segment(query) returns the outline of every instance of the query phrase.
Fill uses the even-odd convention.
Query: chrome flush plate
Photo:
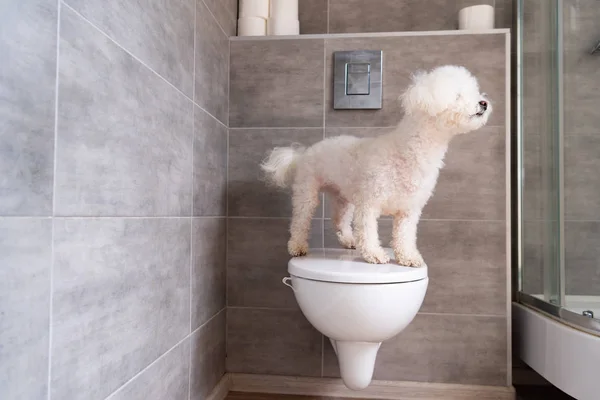
[[[382,63],[383,55],[382,51],[364,50],[356,51],[342,51],[334,53],[334,92],[333,105],[334,109],[382,109]]]

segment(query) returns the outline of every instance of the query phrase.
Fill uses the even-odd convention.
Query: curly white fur
[[[388,263],[389,258],[379,242],[377,220],[382,215],[394,216],[392,247],[398,264],[417,267],[425,264],[417,248],[417,227],[423,208],[432,194],[450,141],[454,136],[478,129],[487,123],[491,110],[491,105],[485,95],[480,92],[477,80],[462,66],[442,66],[427,72],[420,72],[413,76],[412,83],[401,97],[404,118],[393,132],[379,137],[362,139],[350,136],[341,136],[325,139],[306,149],[297,147],[275,148],[261,165],[271,182],[280,187],[292,187],[293,210],[288,251],[293,256],[302,256],[308,252],[308,239],[312,215],[319,204],[319,192],[324,191],[334,196],[335,209],[333,220],[339,241],[346,248],[358,248],[366,261],[373,263]]]

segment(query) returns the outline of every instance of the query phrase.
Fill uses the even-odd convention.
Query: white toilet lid
[[[354,250],[330,249],[311,249],[308,256],[293,258],[288,262],[288,271],[291,275],[302,278],[320,281],[342,283],[363,283],[367,284],[386,283],[399,283],[417,281],[427,278],[427,267],[416,268],[401,266],[395,263],[391,249],[386,249],[392,258],[389,264],[370,264],[364,261],[358,251]]]

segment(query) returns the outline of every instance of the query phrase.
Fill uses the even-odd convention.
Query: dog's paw
[[[377,264],[385,264],[389,262],[390,258],[383,248],[377,248],[379,249],[366,250],[361,253],[363,257],[368,263]]]
[[[337,237],[339,242],[344,248],[349,249],[354,249],[356,248],[356,244],[353,236],[348,234],[344,235],[344,233],[340,231],[337,231],[336,234]]]
[[[308,247],[309,249],[308,243],[303,243],[297,242],[291,239],[288,243],[288,250],[289,254],[293,257],[297,257],[304,256],[308,253]]]
[[[396,260],[399,265],[404,266],[412,267],[416,267],[416,268],[425,266],[425,263],[422,257],[418,251],[411,252],[401,251],[396,251],[395,254]]]

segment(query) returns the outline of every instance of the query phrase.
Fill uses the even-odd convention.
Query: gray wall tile
[[[566,221],[565,226],[565,259],[566,293],[570,295],[590,295],[597,296],[600,292],[600,268],[598,268],[598,261],[600,258],[600,251],[598,244],[600,241],[600,221]]]
[[[194,216],[222,216],[226,214],[227,185],[227,143],[228,129],[198,107],[195,107],[194,164]]]
[[[229,101],[229,40],[202,0],[197,0],[196,16],[195,65],[195,89],[194,96],[195,102],[226,125],[228,125]]]
[[[597,198],[600,191],[600,176],[597,172],[600,168],[600,139],[595,131],[595,133],[564,137],[564,169],[565,219],[570,220],[600,220],[600,203]]]
[[[0,398],[14,400],[45,399],[47,395],[50,292],[51,248],[52,221],[47,219],[0,218],[0,317],[2,328],[0,332],[0,392]]]
[[[194,0],[149,0],[142,2],[135,0],[123,0],[107,3],[90,0],[66,0],[66,3],[78,12],[122,46],[188,96],[191,97],[193,92],[193,70],[194,62],[193,58],[194,28]]]
[[[513,0],[494,0],[495,12],[495,28],[512,28],[513,24]]]
[[[437,221],[423,220],[419,223],[418,234],[418,247],[428,266],[429,286],[421,311],[426,312],[471,314],[506,315],[506,229],[503,222],[485,221]],[[382,245],[388,247],[392,237],[392,220],[382,218],[379,222],[379,234]],[[340,248],[331,220],[325,220],[324,247]]]
[[[274,147],[291,145],[297,143],[308,146],[313,144],[323,139],[323,128],[305,129],[291,129],[234,129],[230,130],[229,151],[229,170],[228,197],[229,216],[276,217],[290,217],[292,212],[291,199],[291,191],[273,187],[265,181],[265,178],[260,168],[260,163]],[[317,218],[322,216],[322,208],[320,207],[314,212]]]
[[[185,219],[159,219],[55,219],[54,247],[55,251],[54,272],[52,367],[52,397],[59,399],[103,399],[187,335],[190,328],[190,221]]]
[[[306,376],[321,377],[321,360],[322,336],[305,318],[300,310],[285,310],[238,308],[229,308],[227,315],[228,326],[227,337],[227,372],[285,375],[292,376]]]
[[[324,41],[317,39],[300,39],[296,40],[248,40],[231,42],[231,54],[230,127],[315,127],[323,125],[323,74],[324,68],[323,51]]]
[[[565,100],[564,115],[565,135],[584,134],[591,132],[596,132],[600,123],[600,118],[597,111],[597,105],[600,98],[600,70],[597,64],[597,58],[588,54],[592,46],[584,51],[578,52],[573,51],[564,53],[564,96]],[[600,19],[600,10],[597,15]]]
[[[235,36],[237,29],[237,19],[232,13],[233,9],[231,8],[232,6],[231,1],[227,0],[204,0],[205,3],[222,29],[226,34],[228,36]],[[236,6],[236,12],[237,10],[237,4]]]
[[[506,240],[506,227],[504,222],[478,221],[422,221],[419,225],[418,245],[428,266],[429,286],[421,311],[425,312],[496,315],[506,315],[507,309],[506,301],[507,293],[506,281],[507,267]]]
[[[186,339],[168,352],[150,366],[132,381],[129,382],[116,393],[111,396],[109,400],[187,400],[189,389],[190,347],[190,340]]]
[[[328,0],[302,0],[298,2],[299,8],[300,34],[324,34],[328,32]]]
[[[522,282],[523,292],[530,294],[543,294],[544,279],[543,272],[543,266],[545,261],[545,256],[548,251],[547,247],[553,243],[547,240],[548,226],[552,222],[539,220],[541,221],[523,221],[522,228],[522,240],[523,252],[522,257],[523,261],[522,276]],[[550,228],[555,228],[551,224]]]
[[[0,157],[0,215],[52,215],[53,158],[55,113],[57,2],[53,0],[24,0],[17,2],[3,2],[0,6],[0,24],[2,31],[0,38],[0,52],[4,60],[11,60],[0,64]]]
[[[436,219],[473,219],[504,220],[506,215],[506,132],[504,127],[498,127],[486,126],[478,131],[456,137],[451,142],[434,193],[423,211],[423,218]]]
[[[189,215],[191,209],[192,127],[192,103],[182,95],[65,7],[61,14],[60,81],[56,190],[56,213],[65,216],[126,216]]]
[[[210,393],[220,380],[225,372],[226,344],[226,311],[224,310],[191,335],[191,381],[190,400],[205,400]]]
[[[199,327],[225,307],[226,303],[226,218],[194,218],[193,223],[193,234],[192,238],[193,252],[192,287],[192,330]]]
[[[421,69],[430,69],[440,65],[453,64],[465,66],[476,76],[483,91],[487,93],[494,105],[494,111],[488,123],[489,126],[505,126],[506,81],[505,76],[505,34],[490,34],[486,35],[466,35],[399,37],[327,39],[326,46],[328,83],[332,81],[333,52],[345,50],[363,49],[382,50],[384,54],[383,77],[384,81],[383,102],[383,110],[363,110],[341,111],[332,109],[332,85],[326,86],[326,127],[363,127],[370,126],[377,127],[396,126],[403,116],[398,99],[409,84],[411,74]],[[410,53],[405,52],[407,48],[411,49]]]
[[[378,355],[374,378],[380,380],[389,380],[505,386],[507,382],[507,346],[506,317],[497,317],[419,314],[407,328],[397,336],[383,343]],[[337,360],[330,344],[325,341],[324,372],[325,376],[339,376]]]
[[[488,4],[493,5],[494,0],[429,0],[425,1],[419,0],[330,0],[329,17],[329,33],[383,32],[420,31],[453,30],[458,28],[458,10],[463,7],[479,4]]]
[[[290,221],[286,219],[243,219],[231,218],[228,223],[227,298],[228,306],[254,307],[291,308],[298,307],[292,291],[280,281],[287,275],[287,265],[290,257],[287,252],[288,231]],[[322,248],[322,220],[313,220],[310,244],[311,248]]]

